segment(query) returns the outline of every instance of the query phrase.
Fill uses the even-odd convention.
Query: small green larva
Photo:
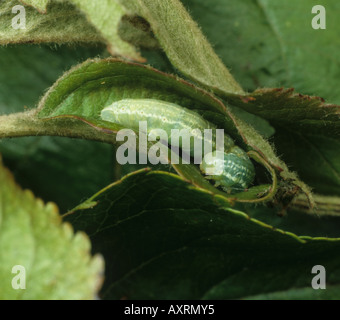
[[[202,132],[206,129],[216,129],[216,126],[206,120],[198,113],[170,102],[153,99],[125,99],[115,102],[109,106],[104,108],[101,113],[101,119],[113,123],[119,124],[130,129],[138,131],[140,121],[147,121],[148,133],[159,128],[164,130],[168,135],[170,145],[171,143],[171,130],[176,129],[180,130],[187,129],[191,134],[195,135],[195,128]],[[221,174],[215,175],[207,176],[208,179],[214,180],[216,186],[221,186],[226,192],[231,193],[246,189],[253,181],[255,174],[254,166],[245,151],[235,145],[233,140],[226,134],[224,136],[224,153],[215,149],[213,144],[212,146],[213,152],[206,154],[200,165],[200,170],[205,173],[215,167],[222,167]],[[215,136],[213,132],[212,142],[215,142]]]

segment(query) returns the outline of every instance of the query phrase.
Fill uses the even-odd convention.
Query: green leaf
[[[101,37],[92,25],[89,24],[83,14],[68,2],[63,2],[53,1],[48,7],[46,14],[41,14],[34,8],[29,6],[25,7],[26,25],[26,29],[16,29],[12,28],[12,19],[17,15],[12,13],[12,8],[17,5],[21,5],[21,2],[14,0],[2,1],[0,4],[0,44],[4,45],[16,43],[40,43],[44,42],[53,43],[68,43],[77,42],[98,43],[102,41]],[[70,25],[70,15],[72,18]]]
[[[91,0],[69,0],[73,3],[84,13],[90,23],[95,26],[95,27],[108,45],[108,50],[111,54],[123,56],[127,58],[142,62],[146,62],[135,49],[132,45],[122,40],[119,34],[119,24],[122,18],[127,12],[124,7],[120,4],[118,0],[102,0],[99,4]]]
[[[241,0],[212,0],[208,1],[200,0],[182,0],[184,5],[202,29],[202,31],[213,45],[214,50],[224,63],[231,70],[232,74],[245,90],[249,90],[253,91],[259,87],[272,87],[279,86],[282,78],[282,74],[285,74],[284,67],[284,60],[281,54],[280,44],[273,31],[267,21],[262,9],[259,5],[257,1]]]
[[[277,145],[277,151],[283,155],[282,157],[290,166],[293,170],[297,170],[301,178],[313,188],[315,192],[327,195],[339,195],[340,189],[340,168],[339,164],[340,156],[339,152],[340,142],[338,138],[331,138],[317,134],[311,134],[307,132],[291,131],[284,127],[278,130],[274,141]],[[295,152],[290,151],[295,149]]]
[[[118,27],[118,32],[120,37],[125,41],[134,45],[134,46],[149,49],[161,49],[159,43],[155,37],[149,24],[147,21],[140,17],[135,15],[131,16],[126,15],[122,17],[122,18]],[[145,56],[149,64],[150,64],[148,57],[151,51],[147,50],[149,51],[143,52],[142,56]]]
[[[23,4],[31,6],[35,8],[41,13],[46,13],[47,9],[47,6],[50,1],[51,0],[20,0]]]
[[[12,13],[12,8],[23,3],[15,0],[0,3],[0,45],[5,45],[15,43],[56,43],[60,44],[85,42],[91,44],[102,43],[106,44],[109,52],[114,55],[119,55],[142,62],[145,61],[136,50],[134,46],[121,39],[119,32],[119,26],[121,19],[127,12],[117,1],[102,1],[100,5],[94,5],[94,1],[81,1],[77,0],[63,1],[44,1],[40,0],[32,1],[21,1],[30,6],[25,6],[25,12],[26,22],[25,29],[16,29],[12,27],[12,21],[18,13]],[[125,31],[130,33],[130,28]]]
[[[240,211],[229,208],[225,198],[197,188],[177,176],[167,173],[144,170],[129,175],[121,181],[110,185],[83,203],[92,209],[76,208],[63,217],[72,223],[77,229],[86,231],[91,238],[95,251],[100,251],[106,259],[105,283],[99,297],[106,299],[234,299],[290,289],[297,289],[309,286],[313,277],[311,270],[314,265],[321,264],[326,268],[329,284],[336,285],[340,284],[339,262],[339,239],[334,239],[299,237],[293,234],[277,229],[253,219]],[[314,291],[313,297],[318,297],[318,293]]]
[[[242,89],[232,76],[216,54],[207,40],[203,35],[197,24],[194,22],[179,0],[125,0],[121,2],[123,6],[146,19],[150,24],[155,35],[172,64],[184,75],[206,87],[213,90],[229,93],[243,93]]]
[[[261,87],[294,87],[296,91],[304,94],[321,96],[334,103],[340,103],[340,94],[335,88],[339,87],[339,74],[337,65],[339,60],[339,42],[340,26],[337,22],[340,3],[336,0],[322,0],[316,3],[306,0],[297,1],[289,0],[282,2],[267,0],[256,1],[240,0],[212,0],[208,1],[200,0],[181,0],[188,10],[201,27],[210,42],[214,44],[214,49],[217,54],[230,69],[236,80],[247,90],[252,91]],[[326,30],[313,30],[311,23],[316,14],[312,14],[312,7],[317,4],[325,6],[326,12]]]
[[[268,120],[275,129],[275,135],[273,135],[273,141],[276,147],[278,154],[281,154],[286,163],[299,173],[301,178],[319,193],[338,195],[340,191],[340,168],[339,163],[340,155],[338,151],[340,146],[340,123],[339,118],[340,106],[332,104],[325,103],[323,99],[318,97],[308,96],[294,93],[293,89],[260,89],[246,96],[233,97],[225,98],[228,102],[250,112]]]
[[[40,200],[35,198],[29,190],[22,191],[15,183],[10,173],[1,166],[0,171],[0,230],[0,282],[1,290],[0,299],[94,299],[102,283],[103,261],[101,256],[97,255],[93,257],[90,256],[90,243],[88,237],[83,233],[74,234],[70,224],[62,222],[55,205],[51,203],[46,205]],[[25,289],[15,289],[11,285],[17,271],[12,273],[13,266],[23,266],[25,275],[20,271],[20,276],[25,276],[25,280],[21,278],[20,283],[25,285]]]
[[[327,10],[327,30],[314,30],[310,24],[314,16],[311,12],[313,4],[306,0],[296,2],[289,0],[284,5],[270,1],[255,2],[244,0],[222,0],[202,1],[182,0],[210,40],[214,44],[214,48],[226,65],[230,66],[236,79],[247,89],[255,89],[261,86],[293,86],[303,93],[317,94],[337,102],[336,84],[339,80],[333,63],[337,61],[337,37],[339,26],[335,25],[338,2],[331,0],[321,2]],[[302,180],[313,187],[316,192],[327,194],[339,194],[339,170],[338,143],[332,134],[339,133],[337,122],[338,107],[327,105],[320,107],[320,99],[304,97],[284,100],[284,95],[291,96],[290,92],[278,95],[275,88],[270,99],[270,94],[266,95],[265,107],[259,102],[249,100],[264,92],[258,91],[245,97],[239,96],[244,102],[235,102],[230,94],[220,93],[228,103],[237,105],[251,113],[258,115],[268,120],[277,132],[271,140],[275,145],[277,152],[292,170],[296,171]],[[287,168],[284,168],[274,160],[271,164],[282,169],[286,178]]]
[[[248,148],[246,141],[250,141],[249,145],[265,155],[258,161],[266,166],[263,162],[269,153],[271,158],[277,159],[270,146],[251,126],[244,123],[239,119],[221,102],[207,92],[196,87],[182,80],[160,72],[149,67],[112,59],[102,60],[97,59],[88,61],[72,69],[57,81],[55,85],[49,90],[39,105],[37,114],[39,118],[46,119],[50,121],[60,120],[71,117],[82,120],[98,129],[106,140],[115,143],[114,133],[121,129],[120,125],[111,124],[100,119],[100,113],[103,108],[123,98],[153,98],[176,103],[184,107],[193,109],[202,114],[209,120],[223,128],[235,138],[244,148]],[[218,193],[217,189],[211,186],[202,175],[197,173],[197,169],[194,165],[174,166],[177,172],[190,181],[194,181],[196,185]],[[268,180],[261,192],[268,191]],[[276,190],[276,183],[269,193],[274,194]],[[271,175],[275,175],[275,171],[270,171]],[[107,134],[108,128],[112,134]],[[58,132],[58,125],[54,128]],[[261,191],[257,189],[256,194]],[[254,200],[255,193],[251,199]],[[256,201],[260,200],[256,197]]]
[[[338,22],[338,14],[340,9],[340,5],[339,1],[333,0],[322,0],[317,2],[318,5],[323,5],[326,10],[326,29],[321,29],[317,30],[313,29],[311,23],[316,14],[312,14],[312,7],[317,3],[312,3],[308,0],[302,0],[297,2],[293,0],[285,1],[285,5],[269,0],[260,0],[259,4],[270,26],[275,34],[280,45],[285,64],[285,86],[292,86],[299,92],[311,95],[318,95],[336,103],[340,103],[340,95],[338,90],[333,90],[340,85],[338,69],[333,67],[339,62],[339,55],[338,55],[340,44],[339,38],[340,30],[340,26]]]

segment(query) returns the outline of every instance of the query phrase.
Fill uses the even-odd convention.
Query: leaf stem
[[[325,216],[335,216],[340,217],[340,198],[336,196],[326,196],[322,195],[314,194],[315,205],[314,209],[310,207],[308,198],[303,194],[301,194],[295,198],[290,206],[290,209],[299,211],[308,214],[315,215],[320,217]]]
[[[115,143],[115,136],[101,131],[94,128],[76,118],[65,118],[43,119],[36,118],[36,108],[28,111],[20,113],[12,113],[14,114],[0,116],[0,139],[7,138],[33,136],[56,136],[85,139],[109,143]]]
[[[37,127],[38,127],[37,121],[34,116],[32,110],[26,112],[20,113],[16,113],[8,115],[4,115],[0,116],[0,138],[17,137],[27,136],[34,135],[38,135]]]

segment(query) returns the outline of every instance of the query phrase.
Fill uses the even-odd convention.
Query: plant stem
[[[27,111],[27,112],[11,114],[9,115],[4,115],[0,117],[0,138],[15,137],[37,135],[37,124],[35,124],[34,118],[32,115],[32,111]]]
[[[36,117],[36,110],[34,109],[26,112],[0,116],[0,139],[7,138],[33,136],[60,136],[65,137],[86,139],[110,143],[115,143],[115,135],[102,132],[75,118],[66,118],[40,119]]]
[[[300,194],[295,198],[289,208],[295,210],[302,212],[313,215],[322,216],[335,216],[340,217],[340,198],[336,196],[327,196],[314,194],[315,208],[311,209],[308,200],[304,194]]]

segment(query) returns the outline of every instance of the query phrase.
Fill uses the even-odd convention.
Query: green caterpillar
[[[213,180],[216,186],[221,186],[225,192],[232,193],[246,189],[253,181],[255,174],[254,166],[245,151],[235,145],[233,140],[226,133],[224,136],[224,152],[216,150],[216,136],[215,132],[216,126],[206,120],[197,113],[173,103],[152,99],[125,99],[115,102],[102,110],[101,115],[102,120],[122,125],[123,126],[138,131],[140,121],[147,121],[148,134],[158,128],[163,130],[168,134],[169,140],[169,144],[173,146],[171,143],[171,130],[176,129],[181,130],[186,128],[194,138],[197,133],[194,129],[198,129],[201,133],[206,129],[212,129],[213,132],[211,142],[213,151],[205,155],[200,165],[200,170],[205,174],[213,169],[220,168],[220,174],[216,175],[207,175],[207,178]],[[189,148],[190,155],[193,156],[193,149]],[[203,143],[205,138],[200,135],[196,138],[201,138]],[[182,147],[181,142],[178,147]]]

